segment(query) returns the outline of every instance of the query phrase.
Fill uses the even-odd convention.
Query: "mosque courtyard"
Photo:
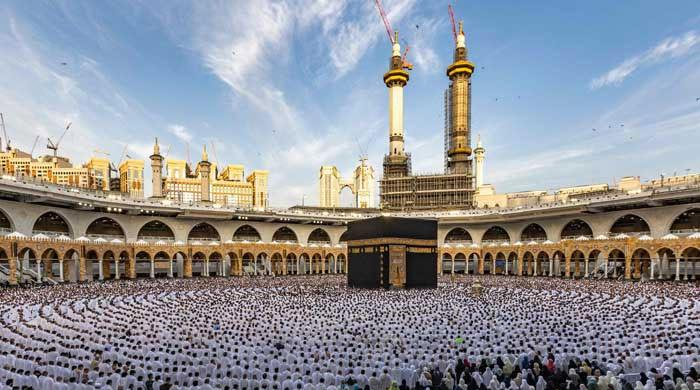
[[[134,280],[9,290],[0,293],[0,387],[46,389],[170,389],[340,389],[350,385],[373,389],[401,388],[520,389],[639,389],[697,389],[700,366],[700,288],[696,283],[563,280],[543,277],[468,276],[441,279],[437,290],[348,290],[343,276],[316,275],[311,276]],[[485,287],[480,295],[472,294],[472,284],[477,281]]]

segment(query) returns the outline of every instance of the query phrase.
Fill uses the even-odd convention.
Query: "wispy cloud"
[[[592,80],[589,85],[591,89],[597,89],[611,85],[618,85],[638,69],[645,66],[660,62],[667,59],[683,56],[689,53],[700,44],[700,36],[697,31],[689,31],[680,36],[671,37],[664,40],[655,46],[640,54],[627,59],[617,66],[604,74]]]
[[[185,126],[177,124],[173,124],[168,126],[168,132],[176,136],[177,138],[185,143],[191,142],[192,136]]]

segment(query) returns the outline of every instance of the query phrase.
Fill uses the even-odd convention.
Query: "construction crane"
[[[394,34],[390,24],[381,3],[381,0],[375,0],[376,5],[379,11],[381,17],[385,26],[389,39],[392,44],[396,43],[394,38]]]
[[[3,136],[5,140],[6,144],[6,151],[11,151],[10,140],[8,136],[7,136],[5,124],[4,119],[4,117],[2,113],[0,113],[0,125],[2,126]],[[1,147],[1,142],[0,144],[0,149]]]
[[[115,165],[110,161],[109,166],[110,164],[110,177],[112,172],[118,173],[118,169],[117,167],[121,164],[123,160],[126,155],[126,152],[129,145],[127,144],[125,144],[124,148],[123,148],[119,162],[117,166],[115,168]]]
[[[99,149],[94,149],[93,152],[93,154],[101,154],[105,156],[105,157],[110,156],[110,153],[104,151]]]
[[[30,155],[33,155],[34,151],[40,137],[40,136],[37,135],[34,142],[30,152]]]
[[[456,43],[457,41],[457,33],[455,21],[454,14],[452,7],[449,3],[448,5],[448,11],[451,23],[453,35],[454,42]]]
[[[398,43],[398,32],[394,33],[387,16],[384,10],[380,0],[374,0],[383,22],[390,41],[391,45]],[[406,56],[408,52],[410,47],[406,43],[406,49],[402,57],[402,63],[401,68],[410,70],[414,67],[412,64],[406,61]]]
[[[404,52],[402,56],[402,68],[410,70],[414,69],[412,63],[407,62],[406,58],[408,53],[410,49],[410,46],[404,38],[403,42],[405,46],[405,48]]]
[[[73,122],[69,122],[60,138],[54,143],[51,139],[47,137],[48,142],[47,144],[47,148],[53,150],[53,156],[57,158],[57,151],[59,147],[60,143],[70,128]]]

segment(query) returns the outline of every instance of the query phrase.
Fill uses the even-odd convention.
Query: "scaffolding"
[[[464,174],[441,174],[395,177],[385,177],[380,182],[380,190],[381,194],[380,207],[387,210],[429,210],[452,209],[473,209],[474,185],[475,179],[471,173]]]

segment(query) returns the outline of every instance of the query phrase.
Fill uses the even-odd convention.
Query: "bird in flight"
[[[68,64],[65,62],[61,62],[61,65],[65,66]]]

